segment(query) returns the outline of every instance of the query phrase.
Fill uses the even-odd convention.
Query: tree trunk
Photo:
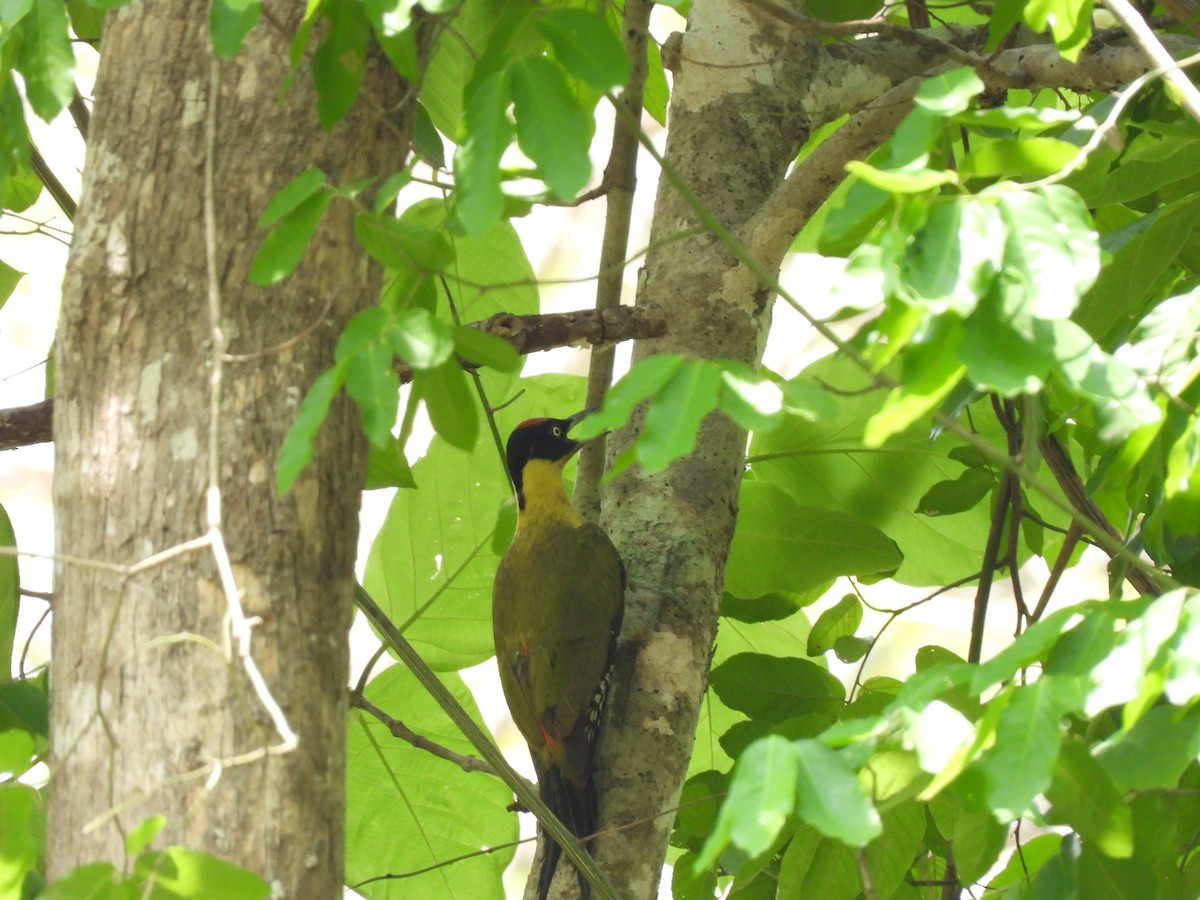
[[[629,575],[623,651],[599,765],[605,783],[600,806],[602,828],[650,820],[598,842],[597,857],[623,897],[655,897],[673,815],[691,753],[716,630],[726,559],[736,516],[746,434],[723,416],[712,415],[703,424],[695,451],[655,477],[635,468],[614,481],[606,497],[605,525],[622,553]],[[709,211],[732,231],[748,221],[780,181],[809,129],[795,113],[814,54],[812,40],[764,27],[745,7],[713,0],[695,0],[677,58],[666,158]],[[699,225],[701,220],[663,173],[660,184],[648,254],[637,303],[663,313],[671,325],[667,338],[635,346],[634,360],[659,352],[758,364],[770,321],[771,292],[755,278],[745,276],[733,254],[710,233],[671,242],[674,233]],[[615,435],[611,452],[619,455],[629,443],[632,428]]]
[[[217,432],[223,532],[246,616],[257,617],[250,652],[299,741],[294,751],[239,763],[233,758],[281,743],[230,642],[226,599],[211,550],[185,552],[132,576],[61,561],[56,574],[53,638],[51,797],[48,810],[49,876],[100,859],[123,863],[123,836],[148,815],[163,815],[167,825],[155,845],[186,844],[255,870],[272,885],[274,897],[329,898],[342,896],[347,644],[365,446],[350,403],[336,400],[316,445],[314,462],[285,497],[274,492],[275,457],[302,395],[331,360],[334,343],[348,317],[377,298],[378,271],[354,245],[350,204],[334,201],[297,272],[273,289],[249,285],[246,272],[263,236],[255,224],[271,194],[311,165],[321,167],[336,184],[399,168],[407,148],[404,120],[387,125],[361,102],[330,134],[319,128],[307,62],[281,101],[291,39],[303,5],[269,5],[238,57],[220,66],[215,141],[215,266],[220,288],[220,326],[236,359],[225,359]],[[206,134],[212,103],[207,1],[161,0],[124,6],[107,21],[83,195],[64,288],[57,351],[55,508],[59,554],[127,566],[206,533],[214,332],[209,306],[204,219]],[[394,108],[402,86],[381,70],[366,77],[374,108]]]

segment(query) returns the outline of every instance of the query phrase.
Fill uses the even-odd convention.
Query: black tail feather
[[[590,783],[581,789],[565,778],[557,768],[552,769],[539,775],[539,786],[541,798],[574,836],[583,837],[594,833],[596,818],[596,801],[594,789]],[[558,843],[547,835],[542,865],[539,876],[538,893],[540,900],[546,900],[562,851]],[[589,900],[590,887],[582,874],[578,872],[581,900]]]

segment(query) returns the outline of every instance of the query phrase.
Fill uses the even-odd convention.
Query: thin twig
[[[1200,122],[1200,92],[1179,68],[1175,61],[1159,41],[1142,16],[1125,0],[1104,0],[1104,4],[1143,53],[1152,66],[1162,70],[1164,79],[1176,92],[1176,100],[1194,120]]]
[[[386,727],[393,736],[408,743],[415,748],[422,750],[456,765],[465,772],[481,772],[493,775],[498,774],[492,766],[480,758],[459,753],[409,729],[403,722],[392,717],[365,698],[362,694],[355,693],[350,696],[350,705],[362,710],[375,718]]]

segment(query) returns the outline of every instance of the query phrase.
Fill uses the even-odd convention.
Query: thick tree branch
[[[472,327],[494,335],[508,342],[521,354],[525,354],[580,344],[600,345],[628,340],[661,337],[667,333],[667,322],[661,315],[630,306],[601,310],[592,309],[560,314],[532,315],[495,314],[483,322],[472,323]],[[46,400],[29,406],[0,410],[0,451],[52,441],[53,400]],[[403,382],[411,381],[412,369],[400,363],[397,368]],[[233,362],[243,357],[233,357]]]

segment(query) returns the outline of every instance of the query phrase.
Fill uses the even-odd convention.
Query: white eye
[[[561,437],[563,432],[560,426],[554,426],[551,430],[551,432],[554,437]]]

